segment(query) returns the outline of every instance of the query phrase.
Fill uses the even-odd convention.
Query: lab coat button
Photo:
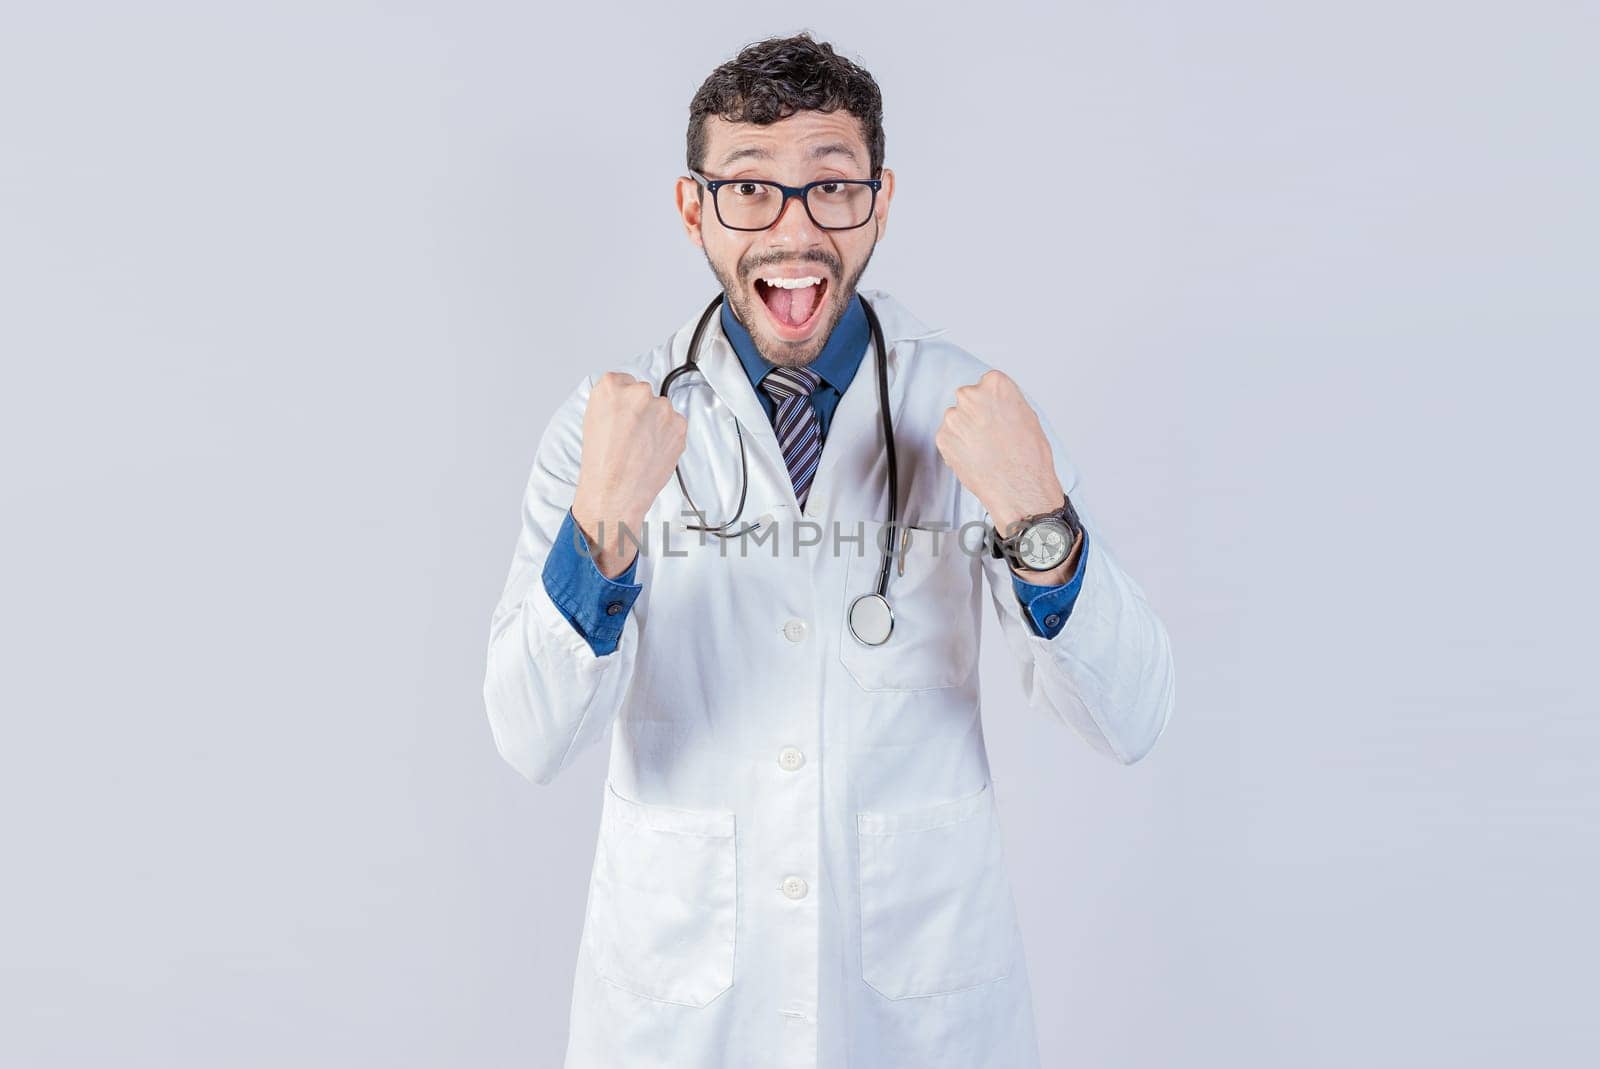
[[[808,888],[805,880],[797,876],[789,876],[783,881],[782,888],[784,894],[791,899],[799,899],[804,897],[807,893]]]
[[[804,621],[797,619],[790,619],[783,626],[783,633],[788,640],[793,643],[798,643],[805,637],[806,625]]]
[[[782,768],[789,771],[793,771],[801,767],[804,763],[804,753],[796,747],[790,746],[785,748],[780,752],[779,763]]]

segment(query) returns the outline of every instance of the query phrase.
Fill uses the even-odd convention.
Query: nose
[[[795,196],[786,200],[779,218],[768,231],[770,244],[790,248],[808,248],[821,243],[821,231],[813,222],[801,197]]]

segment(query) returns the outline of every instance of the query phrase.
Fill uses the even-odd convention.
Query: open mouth
[[[755,279],[755,291],[766,310],[774,332],[781,338],[787,340],[802,340],[810,336],[820,317],[829,284],[827,278],[819,276],[795,278]]]

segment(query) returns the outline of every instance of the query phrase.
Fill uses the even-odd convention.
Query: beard
[[[799,257],[776,260],[769,258],[750,258],[739,265],[739,274],[747,282],[757,268],[779,263],[817,263],[828,269],[830,276],[828,304],[822,323],[812,337],[801,345],[769,337],[765,330],[766,309],[756,306],[761,303],[740,280],[731,277],[712,261],[708,251],[702,246],[708,265],[720,284],[735,316],[750,334],[760,356],[774,365],[801,367],[811,364],[819,355],[856,296],[856,286],[869,263],[876,244],[876,239],[861,263],[846,280],[838,281],[839,263],[836,257],[819,250]]]

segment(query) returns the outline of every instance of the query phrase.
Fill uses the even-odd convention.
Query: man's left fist
[[[947,409],[935,439],[940,454],[964,486],[980,500],[997,530],[1004,536],[1021,517],[1057,509],[1065,496],[1055,470],[1052,450],[1037,415],[1011,377],[992,368],[975,384],[956,388],[955,405]]]

